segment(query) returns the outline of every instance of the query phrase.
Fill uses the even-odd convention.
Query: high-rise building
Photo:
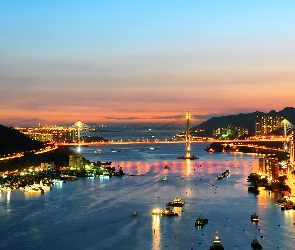
[[[263,117],[257,116],[255,120],[255,135],[258,136],[263,136],[268,134],[271,132],[276,130],[281,127],[281,122],[285,119],[282,117],[277,117],[279,116],[274,117],[270,116],[261,116]]]
[[[271,177],[272,181],[276,181],[278,179],[279,175],[279,162],[277,157],[269,156],[262,158],[259,159],[259,171],[264,175]]]
[[[291,133],[290,142],[290,163],[293,163],[291,164],[295,163],[295,134],[294,129]]]
[[[84,165],[83,159],[81,154],[73,154],[69,155],[69,165],[70,169],[80,170],[84,169],[85,166]]]

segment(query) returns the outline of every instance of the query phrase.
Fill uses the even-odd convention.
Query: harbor
[[[252,240],[257,237],[264,249],[292,249],[294,242],[294,224],[293,210],[282,211],[276,201],[281,198],[281,194],[261,189],[258,195],[248,192],[247,177],[258,169],[259,154],[221,153],[210,154],[204,150],[208,144],[204,143],[191,143],[191,151],[200,158],[193,161],[176,159],[186,148],[178,144],[164,144],[156,145],[154,150],[150,150],[151,145],[118,145],[115,151],[113,146],[95,147],[84,147],[81,152],[90,161],[112,162],[111,166],[121,167],[126,174],[119,177],[114,176],[106,178],[94,177],[79,177],[77,181],[54,184],[51,190],[41,194],[29,193],[18,190],[1,192],[1,225],[0,233],[5,236],[0,244],[1,248],[26,249],[53,249],[61,246],[73,249],[154,249],[186,249],[209,249],[217,232],[225,249],[250,249]],[[171,207],[177,215],[172,217],[152,215],[152,211],[157,208],[164,209],[166,204],[178,196],[184,200],[186,205],[179,207]],[[195,226],[196,219],[202,214],[210,222],[201,228]],[[250,216],[255,211],[259,217],[259,223],[251,223]],[[227,169],[231,173],[220,181],[215,178]],[[95,152],[98,148],[103,152],[99,156]],[[167,175],[167,181],[161,180]],[[134,172],[134,176],[128,175]],[[29,231],[26,225],[30,225]]]

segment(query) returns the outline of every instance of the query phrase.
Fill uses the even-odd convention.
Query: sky
[[[295,92],[295,1],[251,0],[230,1],[224,0],[148,0],[107,0],[34,0],[0,0],[0,124],[9,126],[26,125],[74,123],[78,120],[88,123],[156,122],[183,116],[187,110],[200,122],[213,116],[261,111],[281,110],[286,107],[293,107]]]

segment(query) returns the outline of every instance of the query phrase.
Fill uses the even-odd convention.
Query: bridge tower
[[[288,142],[289,140],[287,134],[287,126],[288,122],[285,118],[282,122],[284,126],[284,150],[287,151],[288,147]]]
[[[188,111],[186,114],[187,125],[186,128],[186,158],[189,159],[191,157],[190,152],[190,142],[191,144],[190,139],[191,139],[190,136],[189,126],[190,114]]]
[[[77,132],[77,141],[79,145],[83,140],[82,139],[81,132],[82,130],[86,130],[90,128],[89,126],[79,120],[72,126]]]
[[[186,155],[184,156],[177,157],[177,159],[181,159],[192,160],[198,159],[199,158],[193,155],[191,156],[190,150],[191,138],[189,129],[190,113],[191,112],[187,112],[186,115],[186,122],[187,120],[186,127],[185,137],[186,145]]]

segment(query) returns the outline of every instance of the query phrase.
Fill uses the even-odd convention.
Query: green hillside
[[[14,129],[1,125],[0,126],[0,155],[5,155],[17,152],[23,152],[38,149],[43,148],[43,143],[33,140],[25,135]]]
[[[282,110],[277,112],[273,110],[268,113],[257,111],[252,113],[232,115],[216,117],[213,117],[206,121],[198,125],[191,128],[193,130],[204,130],[204,132],[199,133],[196,135],[202,136],[206,136],[211,137],[214,129],[225,127],[229,125],[233,125],[239,127],[243,126],[249,130],[249,134],[254,134],[255,130],[255,118],[258,116],[281,116],[283,117],[293,124],[295,124],[295,108],[291,107],[287,107]]]

